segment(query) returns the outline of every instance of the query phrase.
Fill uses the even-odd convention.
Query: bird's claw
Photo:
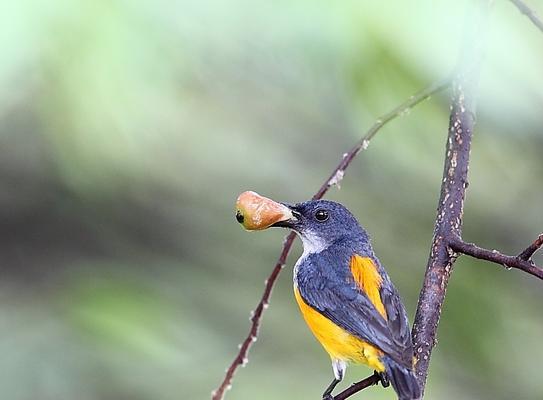
[[[330,394],[325,394],[327,395],[323,395],[322,400],[334,400],[334,397]]]
[[[390,382],[386,375],[383,373],[379,373],[380,380],[383,387],[386,388],[390,386]]]
[[[375,383],[377,384],[380,382],[383,387],[386,388],[390,386],[390,382],[388,378],[384,372],[382,372],[374,371],[374,376],[376,376],[379,380]]]

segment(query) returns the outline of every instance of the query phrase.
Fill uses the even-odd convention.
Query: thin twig
[[[419,92],[413,95],[407,100],[389,112],[378,118],[362,138],[351,148],[349,152],[345,154],[343,158],[325,182],[315,194],[312,198],[314,200],[321,199],[331,186],[336,185],[343,179],[344,173],[347,168],[355,157],[363,150],[367,149],[372,138],[376,135],[378,131],[391,121],[398,117],[405,115],[411,109],[434,94],[440,92],[451,84],[452,79],[449,77],[436,82]]]
[[[283,247],[277,262],[266,282],[264,292],[258,304],[251,317],[251,327],[248,335],[242,343],[237,355],[227,370],[224,378],[220,386],[212,394],[212,400],[222,399],[226,391],[230,389],[234,375],[239,367],[247,364],[248,360],[247,356],[251,347],[256,341],[263,313],[268,306],[270,297],[275,283],[281,271],[285,264],[286,260],[295,238],[295,233],[292,232],[285,237]]]
[[[391,121],[407,113],[412,108],[450,85],[451,79],[446,78],[431,85],[412,96],[394,109],[378,118],[361,139],[346,154],[312,198],[313,200],[322,198],[333,185],[338,185],[342,179],[346,170],[356,156],[363,150],[367,148],[371,140],[381,128]],[[248,359],[248,353],[252,344],[256,341],[264,309],[267,308],[273,287],[291,249],[295,234],[291,233],[285,239],[278,261],[266,282],[265,289],[252,317],[249,333],[243,342],[238,353],[228,368],[220,385],[212,394],[212,400],[223,400],[226,391],[230,389],[234,375],[239,367],[245,365]],[[357,386],[371,377],[351,386],[360,388],[356,391],[362,390],[362,385]]]
[[[366,388],[371,386],[376,385],[380,382],[381,378],[376,374],[374,374],[352,385],[332,398],[335,400],[344,400],[356,393]]]
[[[505,255],[496,250],[489,250],[479,247],[472,243],[468,243],[457,237],[453,238],[450,238],[448,243],[451,249],[457,252],[476,258],[499,264],[508,269],[515,268],[523,271],[538,278],[543,280],[543,269],[537,266],[533,263],[525,260],[521,258],[522,253],[518,256],[513,256]]]
[[[522,260],[526,261],[530,260],[534,253],[538,251],[543,245],[543,233],[541,233],[535,241],[517,256]]]
[[[522,1],[520,0],[510,0],[510,2],[514,4],[522,14],[526,15],[532,22],[537,28],[543,32],[543,22],[539,17],[536,12],[532,10],[529,6]]]

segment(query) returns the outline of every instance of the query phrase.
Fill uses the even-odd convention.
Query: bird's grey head
[[[310,252],[318,252],[339,241],[352,241],[367,242],[369,237],[349,210],[339,203],[327,200],[312,200],[292,205],[285,204],[292,212],[292,218],[282,221],[277,222],[273,226],[290,228],[299,234],[304,246],[304,250]]]

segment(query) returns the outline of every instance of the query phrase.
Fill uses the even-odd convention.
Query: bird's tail
[[[421,390],[413,370],[406,367],[402,366],[387,356],[384,356],[382,361],[384,362],[386,369],[385,374],[392,385],[398,396],[399,400],[417,400],[421,398]]]

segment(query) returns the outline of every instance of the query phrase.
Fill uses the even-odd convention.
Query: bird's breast
[[[316,338],[328,353],[332,359],[343,360],[343,361],[367,364],[372,368],[380,372],[384,371],[384,366],[380,359],[383,353],[379,349],[374,346],[351,334],[314,309],[304,301],[295,282],[294,289],[295,297],[300,309],[302,315],[308,326]]]

